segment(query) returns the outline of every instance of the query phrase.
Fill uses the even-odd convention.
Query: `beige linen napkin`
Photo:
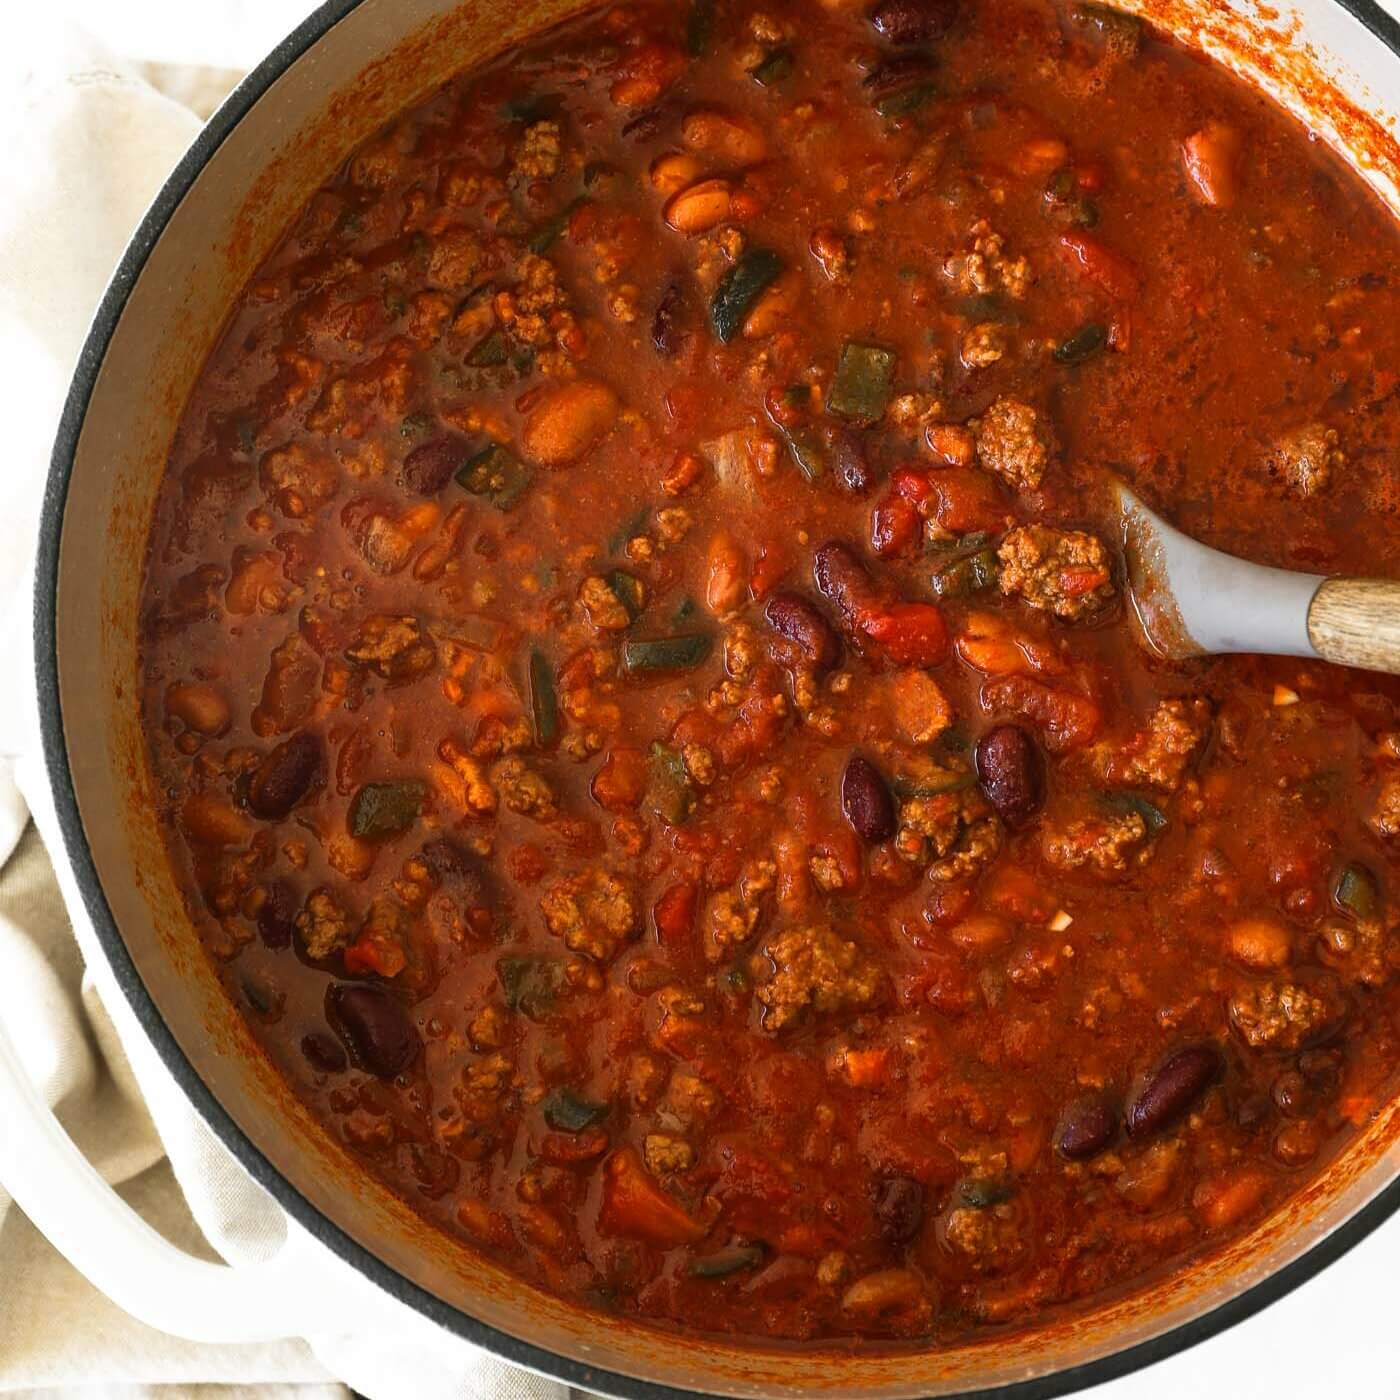
[[[30,660],[30,577],[39,499],[62,397],[93,307],[148,201],[236,74],[207,71],[141,69],[119,63],[38,10],[26,19],[27,44],[0,50],[0,370],[6,407],[5,463],[0,475],[0,651],[6,662],[0,696],[0,1014],[35,1083],[94,1166],[166,1237],[204,1258],[250,1263],[268,1256],[285,1236],[286,1220],[190,1109],[112,984],[62,857],[38,745]],[[461,1396],[492,1400],[562,1400],[568,1389],[509,1366],[431,1327],[379,1293],[372,1294],[346,1269],[347,1334],[242,1346],[195,1345],[155,1332],[124,1316],[52,1250],[0,1189],[0,1393],[44,1397],[235,1395],[323,1400],[350,1394],[337,1377],[376,1400]],[[45,854],[45,841],[60,857],[57,873]]]

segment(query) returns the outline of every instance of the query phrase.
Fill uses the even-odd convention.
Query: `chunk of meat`
[[[345,657],[356,665],[363,666],[392,683],[405,683],[426,674],[436,661],[436,648],[416,617],[375,614],[363,619],[352,642],[345,650]]]
[[[494,770],[492,778],[506,807],[513,812],[542,819],[553,814],[557,809],[557,798],[547,782],[518,756],[505,758]]]
[[[294,926],[298,939],[307,955],[314,960],[321,960],[329,957],[347,944],[350,936],[350,920],[348,915],[329,891],[323,888],[314,891],[309,895],[303,908],[297,915]]]
[[[1043,856],[1050,865],[1065,871],[1085,869],[1101,876],[1110,877],[1125,874],[1131,865],[1144,857],[1149,831],[1144,817],[1135,810],[1119,813],[1081,816],[1065,825],[1047,828],[1042,841]]]
[[[1373,831],[1383,839],[1390,840],[1400,836],[1400,771],[1391,771],[1386,774],[1382,780],[1370,814],[1367,820]]]
[[[1345,1011],[1341,999],[1320,983],[1312,987],[1289,981],[1272,979],[1236,992],[1230,999],[1229,1012],[1232,1025],[1251,1048],[1294,1051],[1324,1035],[1340,1021]]]
[[[331,499],[339,486],[339,472],[332,458],[302,442],[295,441],[264,455],[260,468],[260,480],[264,490],[285,515],[295,518],[304,517]]]
[[[1032,524],[1008,532],[998,549],[1000,588],[1006,596],[1019,597],[1032,607],[1051,612],[1064,620],[1075,620],[1102,609],[1114,596],[1111,561],[1107,549],[1097,537],[1081,531],[1064,531]]]
[[[618,878],[605,870],[594,869],[558,881],[552,885],[541,901],[540,907],[550,933],[560,938],[570,950],[585,954],[600,962],[607,962],[638,933],[640,923],[637,902],[630,889]]]
[[[1164,699],[1156,706],[1145,729],[1123,748],[1104,750],[1103,772],[1113,780],[1131,786],[1146,785],[1173,792],[1179,787],[1187,768],[1201,747],[1211,723],[1211,707],[1203,697]]]
[[[626,608],[608,582],[602,576],[589,576],[583,580],[579,590],[579,601],[593,626],[600,631],[623,631],[630,625],[631,618]]]
[[[879,968],[852,942],[842,939],[828,926],[816,925],[788,929],[772,941],[765,950],[775,969],[772,977],[758,988],[757,997],[764,1007],[763,1024],[765,1030],[778,1031],[798,1020],[809,1007],[820,1014],[868,1007],[874,1003],[882,986]]]
[[[1333,472],[1345,464],[1345,454],[1339,446],[1339,432],[1318,422],[1311,422],[1284,434],[1275,444],[1268,458],[1269,470],[1281,478],[1291,490],[1304,497],[1314,496],[1326,489],[1332,480]]]
[[[558,121],[542,120],[528,126],[512,152],[513,174],[525,180],[550,179],[559,171],[562,148],[561,133]]]
[[[974,1273],[997,1274],[1009,1271],[1021,1261],[1026,1248],[1020,1216],[1011,1203],[1001,1202],[985,1207],[957,1206],[948,1213],[942,1224],[942,1238],[949,1251]]]
[[[1017,399],[1004,397],[997,399],[973,425],[978,463],[1016,490],[1033,490],[1039,487],[1050,464],[1054,450],[1054,438],[1044,418],[1035,408]]]

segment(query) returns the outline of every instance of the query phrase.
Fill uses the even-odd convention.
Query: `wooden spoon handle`
[[[1400,581],[1364,579],[1331,578],[1321,583],[1308,609],[1307,632],[1317,653],[1330,662],[1376,671],[1400,673]]]

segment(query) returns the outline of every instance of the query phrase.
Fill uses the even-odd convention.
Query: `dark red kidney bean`
[[[1266,1126],[1274,1117],[1274,1107],[1267,1095],[1256,1093],[1245,1096],[1235,1107],[1233,1116],[1236,1124],[1246,1132],[1256,1133]]]
[[[671,281],[663,292],[653,317],[651,328],[651,338],[654,349],[665,358],[674,358],[683,347],[688,335],[684,326],[685,298],[680,281]]]
[[[393,1078],[409,1066],[420,1050],[421,1040],[406,1008],[396,996],[384,987],[372,984],[334,984],[327,992],[327,1016],[349,1048],[357,1063],[370,1072],[382,1078]]]
[[[285,948],[290,945],[297,908],[296,900],[290,888],[284,882],[278,881],[268,887],[265,898],[256,915],[256,923],[260,937],[265,946],[275,949]]]
[[[875,483],[875,473],[870,464],[860,438],[854,431],[840,429],[833,434],[831,442],[831,457],[833,465],[833,476],[838,485],[848,493],[859,496],[867,495]]]
[[[798,594],[781,590],[770,596],[764,610],[765,619],[777,633],[798,647],[818,673],[829,670],[839,662],[842,648],[838,634],[814,603]]]
[[[883,777],[869,761],[856,754],[848,761],[841,784],[841,804],[843,813],[858,835],[866,842],[873,844],[889,839],[896,831],[896,815],[893,797]]]
[[[864,87],[876,96],[881,96],[931,73],[934,67],[933,61],[923,53],[912,52],[889,57],[872,69],[863,80]]]
[[[439,492],[471,455],[467,446],[460,438],[446,437],[425,443],[412,450],[404,460],[400,474],[401,481],[405,488],[420,495],[429,496]]]
[[[1186,1113],[1223,1072],[1224,1062],[1220,1050],[1213,1045],[1199,1045],[1177,1050],[1147,1075],[1127,1112],[1127,1126],[1130,1135],[1136,1137],[1157,1132],[1171,1125]]]
[[[265,820],[275,820],[287,816],[320,778],[323,771],[323,749],[319,737],[308,733],[299,733],[273,748],[262,760],[250,779],[247,792],[247,807],[254,815]]]
[[[947,33],[956,17],[957,0],[881,0],[869,12],[870,23],[883,38],[896,46],[930,43]]]
[[[1118,1132],[1119,1117],[1115,1108],[1104,1097],[1092,1096],[1070,1105],[1065,1111],[1057,1128],[1056,1145],[1061,1155],[1072,1161],[1084,1160],[1098,1154],[1112,1143]]]
[[[896,1175],[879,1180],[874,1187],[874,1213],[884,1235],[891,1244],[905,1244],[917,1235],[924,1218],[924,1187],[918,1182],[908,1177]]]
[[[341,1044],[331,1035],[322,1031],[314,1031],[303,1037],[300,1047],[304,1058],[319,1072],[331,1074],[343,1072],[348,1064],[346,1053]]]
[[[813,575],[818,591],[837,608],[846,626],[856,627],[862,617],[877,610],[881,601],[881,595],[860,558],[850,546],[840,541],[829,541],[814,552]]]
[[[1013,829],[1023,827],[1038,813],[1045,799],[1045,761],[1034,739],[1022,728],[1013,724],[1002,724],[982,735],[975,752],[978,779],[987,798],[1007,826]]]

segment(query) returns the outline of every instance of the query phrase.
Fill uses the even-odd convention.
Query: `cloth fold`
[[[166,1238],[195,1254],[237,1267],[267,1259],[286,1238],[286,1216],[230,1156],[180,1093],[111,977],[67,867],[41,755],[31,665],[32,564],[38,512],[54,428],[88,322],[125,243],[158,187],[238,74],[229,71],[130,65],[116,60],[55,15],[40,12],[26,25],[29,43],[0,54],[0,269],[0,360],[6,385],[8,470],[0,474],[0,641],[12,663],[0,688],[0,1015],[34,1082],[90,1162]],[[433,1327],[327,1256],[326,1267],[343,1275],[348,1306],[344,1334],[242,1346],[201,1346],[157,1333],[127,1318],[53,1251],[0,1189],[0,1394],[171,1396],[225,1393],[255,1400],[346,1397],[346,1383],[375,1400],[475,1397],[479,1400],[564,1400],[567,1388],[506,1364]]]

